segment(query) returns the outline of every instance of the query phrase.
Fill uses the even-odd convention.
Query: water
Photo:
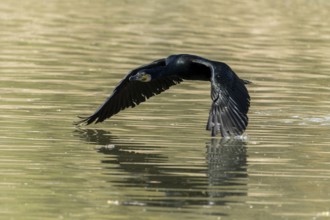
[[[0,4],[0,98],[1,102],[0,171],[0,219],[201,219],[327,219],[330,215],[330,143],[329,128],[330,124],[329,79],[330,35],[329,2],[301,0],[287,1],[158,1],[16,1],[3,0]],[[210,106],[210,85],[206,82],[185,82],[133,109],[126,110],[103,124],[79,128],[73,125],[77,115],[88,115],[96,109],[129,70],[144,63],[176,53],[191,53],[228,63],[241,77],[254,83],[248,86],[252,98],[246,139],[229,141],[210,138],[210,133],[204,130]]]

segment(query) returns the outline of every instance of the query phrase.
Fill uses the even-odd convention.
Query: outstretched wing
[[[211,72],[211,92],[212,104],[206,129],[211,131],[212,136],[215,136],[219,131],[223,137],[231,136],[235,136],[243,134],[248,124],[248,118],[247,114],[250,104],[250,97],[244,84],[246,84],[244,80],[240,79],[230,67],[224,63],[218,62],[212,62],[204,60],[197,60],[195,62],[208,66]]]
[[[134,107],[152,96],[159,94],[167,89],[171,86],[179,83],[183,80],[181,78],[174,76],[165,76],[158,79],[152,80],[149,82],[129,81],[129,78],[137,73],[143,69],[148,69],[160,66],[165,66],[165,59],[161,59],[155,61],[151,63],[137,68],[131,71],[117,86],[114,90],[112,94],[106,100],[98,109],[95,113],[88,117],[82,119],[78,124],[84,123],[88,124],[101,122],[108,118],[129,107]]]
[[[223,63],[216,63],[213,68],[211,76],[211,96],[213,100],[208,122],[207,129],[212,131],[213,136],[220,131],[220,132],[223,137],[230,136],[235,136],[243,134],[248,124],[248,118],[247,113],[249,109],[250,103],[250,97],[246,88],[243,81],[234,73],[229,66]]]

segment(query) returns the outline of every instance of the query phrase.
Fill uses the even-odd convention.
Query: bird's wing
[[[126,108],[130,107],[134,107],[152,96],[159,94],[167,89],[171,86],[179,83],[183,80],[178,77],[173,76],[163,77],[149,82],[129,81],[129,78],[139,72],[140,70],[152,68],[160,66],[165,66],[165,59],[161,59],[153,62],[149,64],[141,66],[133,70],[129,73],[126,76],[117,86],[112,93],[106,100],[98,109],[95,113],[88,117],[84,118],[76,124],[84,123],[88,124],[101,122],[110,117],[116,114],[120,111]]]
[[[193,62],[208,66],[211,72],[211,92],[212,104],[206,129],[211,130],[212,136],[215,136],[219,131],[223,137],[241,135],[245,130],[248,124],[248,118],[247,114],[250,104],[250,97],[246,88],[244,80],[240,79],[228,65],[218,62],[211,62],[204,60],[198,60]]]

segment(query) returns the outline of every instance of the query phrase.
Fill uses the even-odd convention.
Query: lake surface
[[[326,0],[258,1],[200,1],[194,0],[160,1],[111,1],[107,0],[79,1],[1,0],[0,5],[0,123],[0,199],[0,219],[9,219],[216,219],[330,219],[330,34],[330,2]],[[134,67],[177,53],[191,53],[228,63],[240,77],[253,82],[248,88],[251,96],[251,107],[249,113],[249,125],[243,140],[223,140],[219,137],[212,139],[205,127],[211,102],[209,82],[185,82],[135,108],[125,110],[104,123],[78,128],[72,124],[78,116],[91,114],[106,98],[121,79]]]

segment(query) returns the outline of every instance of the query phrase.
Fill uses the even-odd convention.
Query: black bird
[[[134,107],[152,96],[156,95],[185,80],[199,80],[211,82],[211,95],[212,103],[206,128],[207,130],[211,130],[211,135],[214,136],[219,132],[224,137],[241,135],[245,130],[248,124],[248,118],[247,114],[250,104],[250,97],[245,86],[249,81],[240,79],[228,65],[224,63],[210,60],[195,55],[183,54],[171,55],[169,57],[157,60],[149,64],[137,68],[131,71],[117,86],[113,92],[94,114],[81,120],[78,124],[84,123],[88,124],[101,122],[111,117],[127,107]]]

